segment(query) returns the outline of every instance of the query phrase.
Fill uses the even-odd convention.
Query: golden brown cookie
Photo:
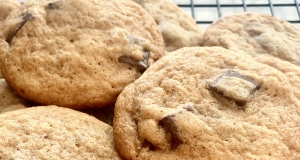
[[[203,33],[199,26],[196,23],[194,19],[180,8],[173,2],[170,0],[132,0],[143,6],[154,19],[159,27],[160,30],[163,36],[164,41],[165,45],[166,51],[170,52],[183,47],[199,46],[202,45],[202,41]]]
[[[299,28],[288,22],[278,18],[269,15],[258,13],[238,13],[223,17],[222,17],[211,24],[206,30],[204,34],[203,41],[203,46],[221,46],[225,48],[229,49],[238,53],[243,53],[247,54],[252,57],[262,54],[268,54],[290,62],[300,66],[300,28]]]
[[[4,21],[10,12],[11,12],[15,9],[20,6],[20,3],[16,1],[12,0],[0,0],[0,25],[2,25]],[[0,73],[0,78],[3,78],[1,71]]]
[[[114,135],[117,149],[122,157],[126,159],[296,159],[300,159],[300,117],[299,102],[294,96],[292,87],[287,77],[278,70],[242,55],[220,47],[192,47],[177,50],[165,56],[153,65],[137,80],[125,88],[118,98],[115,106]]]
[[[253,58],[255,59],[255,60],[262,63],[266,64],[278,70],[287,76],[294,92],[295,96],[300,100],[300,67],[293,64],[287,61],[282,60],[278,58],[270,56],[258,56]]]
[[[4,23],[3,22],[6,18],[11,11],[12,13],[12,11],[20,6],[20,3],[14,0],[0,0],[0,23]]]
[[[28,107],[32,105],[32,104],[15,93],[8,85],[4,79],[0,79],[0,113],[5,113],[3,112],[11,111]]]
[[[77,111],[65,108],[53,106],[40,106],[8,112],[0,114],[0,151],[1,159],[92,159],[97,160],[101,159],[114,160],[120,159],[115,149],[112,131],[112,127],[102,122],[91,116]]]
[[[120,0],[92,0],[88,1],[84,0],[30,0],[25,2],[22,6],[10,14],[1,29],[2,35],[0,33],[0,50],[3,54],[2,58],[1,69],[4,77],[9,85],[20,95],[34,102],[45,105],[56,105],[76,109],[80,109],[92,107],[102,107],[114,104],[117,96],[123,89],[127,85],[139,77],[142,73],[150,65],[164,55],[164,49],[163,40],[155,22],[145,10],[140,6],[132,1]]]

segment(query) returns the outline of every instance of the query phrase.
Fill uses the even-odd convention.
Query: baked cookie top
[[[261,56],[254,57],[254,61],[255,60],[258,62],[266,64],[278,70],[287,76],[294,92],[295,96],[300,100],[300,67],[291,63],[287,61],[282,60],[278,58],[270,56],[263,55]]]
[[[222,17],[211,24],[206,30],[204,34],[203,41],[203,46],[221,46],[228,49],[232,50],[238,53],[245,53],[251,56],[256,56],[262,54],[269,54],[284,60],[286,60],[297,65],[300,65],[300,29],[292,24],[288,22],[278,18],[269,15],[258,13],[240,13],[234,14],[228,16]]]
[[[10,14],[1,29],[0,38],[0,50],[3,54],[2,58],[1,69],[4,77],[7,81],[20,95],[37,103],[46,105],[51,104],[78,109],[89,107],[99,107],[114,104],[116,98],[125,86],[137,79],[147,67],[164,55],[164,46],[162,37],[154,20],[142,7],[132,1],[120,0],[88,0],[28,0],[21,7]]]
[[[26,108],[27,106],[31,106],[30,103],[15,93],[8,85],[4,79],[0,79],[0,113],[5,113],[3,112],[11,111],[19,109]]]
[[[170,0],[132,0],[143,6],[154,19],[159,27],[160,30],[163,36],[164,41],[165,45],[166,51],[170,52],[183,47],[199,46],[202,45],[203,32],[202,31],[193,18],[176,5],[175,3]]]
[[[285,75],[273,68],[242,55],[220,47],[192,47],[177,50],[168,54],[154,64],[137,80],[125,88],[118,98],[115,107],[115,116],[113,125],[116,148],[125,159],[245,159],[300,159],[300,125],[300,116],[299,103],[293,94],[291,85]]]
[[[19,7],[20,5],[20,3],[14,0],[0,0],[0,23],[3,23],[4,19],[5,20],[9,13],[13,11],[14,9]]]
[[[115,149],[113,140],[112,127],[102,122],[91,116],[77,111],[65,108],[53,106],[38,106],[4,113],[0,115],[0,154],[2,159],[96,159],[120,159]]]

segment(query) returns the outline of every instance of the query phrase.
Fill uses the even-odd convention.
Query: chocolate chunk
[[[130,65],[137,66],[139,68],[143,71],[145,71],[148,67],[148,61],[150,53],[151,52],[148,52],[144,51],[143,54],[143,59],[141,61],[137,61],[131,58],[132,57],[125,56],[121,56],[119,57],[118,62],[132,64]]]
[[[186,110],[195,114],[198,114],[198,110],[192,105],[188,104],[190,105],[185,106],[184,109],[186,109]]]
[[[132,36],[127,35],[129,36],[126,37],[135,43],[133,44],[139,44],[145,42],[145,40],[143,39]]]
[[[174,122],[175,115],[170,115],[168,116],[167,116],[163,118],[159,121],[159,125],[163,127],[166,131],[167,132],[171,134],[172,138],[172,149],[176,149],[179,145],[183,143],[183,141],[180,136],[176,125]]]
[[[254,80],[237,72],[230,70],[228,70],[222,74],[218,79],[208,86],[210,87],[208,88],[218,93],[224,97],[230,99],[234,100],[238,105],[244,105],[247,101],[249,96],[254,93],[254,92],[260,88],[260,85]]]
[[[55,3],[49,3],[47,7],[48,9],[53,10],[59,9],[59,6]]]
[[[35,17],[30,13],[26,12],[23,17],[22,20],[16,28],[10,33],[6,39],[6,43],[7,42],[10,44],[12,40],[21,28],[25,25],[27,21],[35,19]]]

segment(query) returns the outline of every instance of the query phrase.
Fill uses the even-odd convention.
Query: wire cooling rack
[[[201,28],[205,30],[209,24],[210,24],[215,20],[222,16],[229,15],[234,13],[243,12],[254,12],[263,13],[275,16],[290,22],[300,27],[300,15],[299,6],[300,0],[171,0],[175,3],[181,8],[194,18],[197,23]]]

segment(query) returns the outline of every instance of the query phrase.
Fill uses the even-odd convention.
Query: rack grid
[[[228,15],[233,13],[244,12],[255,12],[268,14],[283,19],[300,27],[300,15],[299,4],[300,0],[171,0],[175,3],[181,8],[194,18],[196,22],[200,27],[204,29],[215,20],[222,16]]]

